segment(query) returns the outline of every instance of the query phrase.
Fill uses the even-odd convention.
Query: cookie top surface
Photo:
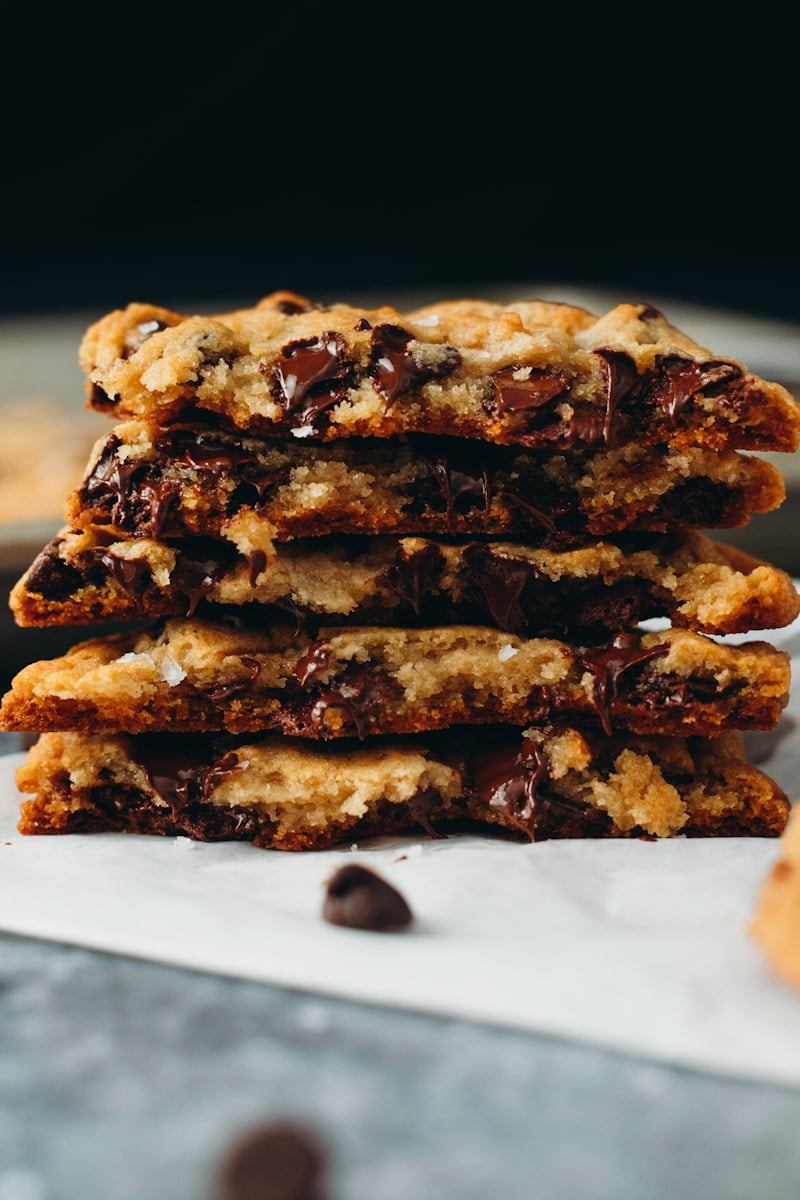
[[[448,300],[405,313],[388,306],[370,310],[343,303],[322,306],[289,292],[275,292],[251,307],[219,315],[189,315],[139,302],[109,313],[87,329],[79,350],[90,406],[119,415],[162,421],[174,420],[191,407],[209,410],[234,425],[270,436],[331,439],[355,436],[389,437],[404,433],[448,434],[496,442],[560,448],[614,446],[637,443],[793,451],[800,437],[800,406],[784,387],[751,373],[744,363],[702,347],[650,305],[622,303],[600,316],[567,304],[532,299],[505,305],[476,299]]]

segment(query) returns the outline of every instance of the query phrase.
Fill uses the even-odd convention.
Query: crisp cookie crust
[[[454,729],[426,738],[389,739],[364,747],[342,744],[330,747],[272,736],[249,741],[157,735],[139,737],[49,733],[41,736],[16,774],[20,790],[33,796],[23,804],[19,828],[23,834],[113,831],[187,836],[200,840],[238,839],[281,850],[323,849],[345,839],[405,831],[443,837],[448,829],[480,826],[529,840],[564,837],[779,836],[790,806],[774,781],[744,762],[740,739],[734,733],[710,740],[660,737],[606,737],[567,727],[558,730]]]
[[[416,537],[336,537],[277,543],[269,559],[263,550],[241,555],[228,541],[211,539],[167,541],[149,538],[118,539],[97,526],[81,531],[64,530],[44,548],[10,593],[10,604],[18,625],[79,625],[101,620],[190,615],[201,605],[245,606],[253,603],[271,610],[264,616],[294,618],[300,631],[324,622],[367,624],[428,625],[450,622],[493,625],[508,632],[594,639],[649,618],[667,616],[674,625],[713,635],[784,627],[800,613],[800,598],[788,573],[696,532],[653,538],[644,536],[623,546],[603,541],[564,552],[507,542],[447,541]]]
[[[327,444],[272,441],[194,423],[157,429],[135,421],[117,427],[96,445],[82,485],[68,499],[66,518],[71,527],[105,526],[121,537],[223,536],[245,553],[258,548],[270,554],[273,541],[338,533],[390,534],[521,535],[531,543],[560,549],[625,530],[667,532],[677,528],[735,527],[747,523],[751,513],[772,511],[784,501],[785,489],[781,473],[766,460],[732,451],[687,450],[665,452],[656,446],[566,454],[490,445],[456,438],[409,438],[401,443],[364,439]]]
[[[527,639],[482,626],[441,626],[422,629],[366,627],[322,629],[315,641],[286,627],[254,628],[198,618],[167,620],[160,630],[116,634],[80,643],[59,659],[28,664],[15,678],[0,707],[0,726],[13,730],[67,729],[117,732],[226,730],[240,732],[274,729],[297,736],[332,738],[424,731],[461,723],[572,721],[641,733],[716,734],[726,729],[772,729],[788,699],[790,664],[788,655],[759,640],[732,647],[682,629],[648,634],[624,633],[599,646],[584,648],[546,637]]]
[[[781,853],[761,887],[750,931],[763,950],[770,966],[781,979],[800,988],[800,808],[795,808],[792,812],[780,846]]]
[[[449,434],[501,443],[568,448],[624,445],[640,441],[690,447],[796,450],[798,443],[800,408],[785,388],[754,375],[738,360],[717,356],[677,329],[649,304],[620,304],[600,317],[573,306],[534,300],[501,305],[479,300],[443,301],[405,314],[387,306],[372,311],[340,303],[323,307],[293,293],[278,292],[250,308],[215,316],[187,315],[139,302],[110,313],[87,329],[80,348],[80,363],[88,378],[88,402],[98,409],[164,423],[197,406],[241,427],[271,436],[386,437],[409,433]]]

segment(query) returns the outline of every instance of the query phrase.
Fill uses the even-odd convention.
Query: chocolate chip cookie
[[[29,664],[16,676],[0,707],[0,725],[11,730],[147,731],[151,730],[252,732],[269,729],[319,739],[425,731],[462,723],[514,723],[569,721],[638,733],[715,734],[727,729],[772,729],[788,699],[789,656],[765,642],[753,641],[734,647],[682,629],[655,633],[624,632],[590,648],[549,638],[524,638],[484,626],[447,625],[416,629],[365,627],[323,629],[314,641],[287,628],[192,618],[167,620],[158,630],[116,633],[77,644],[61,658]]]
[[[446,301],[404,314],[389,306],[368,310],[343,303],[320,305],[291,293],[274,293],[251,308],[214,316],[188,315],[144,303],[111,312],[90,327],[79,348],[91,405],[101,410],[164,424],[181,417],[189,409],[201,409],[238,427],[271,436],[304,438],[391,437],[412,433],[447,434],[493,442],[562,449],[616,447],[643,442],[688,447],[794,450],[798,443],[800,408],[784,387],[756,376],[741,362],[703,348],[650,305],[622,303],[600,317],[573,306],[534,300],[501,305],[483,301]]]
[[[570,727],[521,730],[486,727],[412,738],[380,740],[365,746],[344,742],[333,746],[272,735],[255,739],[183,737],[162,733],[136,736],[45,732],[17,772],[18,787],[31,797],[23,803],[19,828],[25,834],[116,832],[181,835],[204,841],[241,840],[263,847],[288,850],[318,849],[378,834],[413,833],[442,838],[449,830],[489,829],[523,841],[563,837],[778,836],[784,828],[790,805],[778,785],[744,761],[740,738],[734,733],[711,739],[598,735]]]

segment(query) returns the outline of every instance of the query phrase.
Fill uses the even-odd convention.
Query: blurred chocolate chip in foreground
[[[329,1194],[324,1186],[328,1155],[316,1134],[290,1121],[276,1121],[253,1129],[229,1149],[219,1171],[219,1200],[328,1200]]]
[[[398,932],[408,927],[413,919],[412,912],[402,895],[391,885],[371,870],[355,864],[349,864],[336,871],[327,881],[327,890],[322,912],[323,918],[330,923],[357,929],[381,932]]]

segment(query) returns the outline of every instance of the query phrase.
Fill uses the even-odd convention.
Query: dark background
[[[606,287],[633,301],[673,296],[800,322],[794,77],[779,60],[785,37],[750,13],[747,28],[651,27],[638,31],[620,17],[590,25],[577,13],[486,11],[328,8],[306,7],[278,13],[188,9],[170,24],[165,10],[105,10],[94,23],[76,27],[74,13],[60,17],[18,14],[32,28],[8,39],[5,53],[0,314],[107,310],[135,299],[169,306],[248,303],[279,286],[327,299],[423,288],[443,295],[478,294],[482,286],[539,282]]]

